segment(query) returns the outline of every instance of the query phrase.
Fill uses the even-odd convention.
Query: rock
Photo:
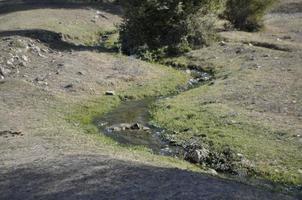
[[[124,124],[120,124],[120,127],[124,130],[131,129],[131,126],[133,125],[126,123],[122,123]]]
[[[9,66],[13,66],[13,62],[10,61],[12,60],[9,60],[5,63]]]
[[[76,75],[84,75],[84,73],[80,71],[76,73],[78,74]]]
[[[0,80],[3,80],[4,78],[4,76],[0,75]]]
[[[209,169],[205,172],[211,175],[216,176],[218,175],[217,171],[213,169]]]
[[[73,88],[75,86],[73,84],[69,84],[63,87],[66,89]]]
[[[186,152],[185,156],[185,160],[187,160],[193,163],[201,163],[203,162],[208,158],[209,154],[209,150],[204,148],[200,148],[202,149],[188,150],[190,151]]]
[[[49,53],[50,52],[46,49],[41,49],[41,51],[45,53]]]
[[[149,131],[151,129],[148,127],[144,126],[143,129],[145,131]]]
[[[227,45],[225,41],[221,41],[220,43],[219,41],[219,45],[222,46],[226,46]]]
[[[133,124],[130,128],[130,129],[135,130],[140,130],[141,129],[141,125],[137,123]]]
[[[39,56],[43,58],[47,58],[48,57],[44,55],[39,52],[38,55]]]
[[[36,80],[37,82],[40,81],[44,81],[45,80],[45,76],[39,76],[35,78],[35,82]]]
[[[20,66],[25,67],[27,66],[27,63],[23,61],[22,60],[19,64]]]
[[[110,96],[115,96],[115,92],[113,91],[107,91],[106,90],[105,95]]]
[[[8,76],[11,72],[9,69],[5,69],[5,68],[0,66],[0,75],[4,77]]]
[[[113,132],[118,132],[122,131],[122,128],[119,126],[112,126],[106,129],[111,132],[115,131]]]
[[[31,45],[32,46],[31,49],[33,52],[40,53],[41,49],[37,46]]]
[[[114,131],[118,132],[122,130],[120,127],[113,127],[112,131]]]
[[[44,81],[38,81],[36,82],[40,85],[48,86],[48,83]]]
[[[27,56],[26,55],[22,55],[22,57],[21,57],[23,61],[28,62],[29,60]]]

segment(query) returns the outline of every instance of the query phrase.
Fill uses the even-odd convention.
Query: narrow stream
[[[110,112],[104,115],[95,118],[94,123],[99,129],[102,133],[118,142],[123,145],[133,145],[142,146],[146,147],[150,149],[156,154],[181,158],[183,158],[184,152],[183,147],[172,145],[167,141],[164,141],[161,136],[166,130],[153,126],[149,123],[151,119],[150,118],[149,109],[152,104],[162,97],[151,97],[140,100],[132,101],[126,101],[116,108]],[[191,70],[190,72],[193,78],[189,80],[188,84],[180,89],[179,88],[179,92],[187,91],[200,85],[210,80],[213,77],[208,73]]]
[[[150,149],[156,154],[168,156],[182,157],[184,152],[181,147],[174,146],[169,144],[169,142],[162,140],[161,136],[165,130],[153,126],[149,124],[150,118],[149,109],[152,104],[156,101],[156,98],[146,98],[146,99],[135,101],[125,101],[118,107],[112,111],[102,116],[95,119],[95,123],[103,133],[107,136],[124,145],[133,145],[142,146],[146,147]]]
[[[104,115],[95,117],[94,123],[99,129],[101,133],[111,138],[124,146],[143,146],[149,148],[155,154],[175,157],[183,160],[185,152],[184,147],[176,145],[164,140],[162,136],[167,130],[156,127],[150,124],[151,117],[149,112],[150,106],[163,97],[152,97],[139,100],[125,101],[112,111]],[[221,174],[221,175],[230,179],[251,184],[253,185],[260,186],[273,190],[279,190],[292,193],[293,194],[300,194],[300,189],[283,186],[262,180],[246,177],[236,176],[229,174]],[[191,79],[187,85],[178,91],[181,92],[186,91],[200,86],[212,79],[211,78],[210,74],[193,71],[195,79]]]

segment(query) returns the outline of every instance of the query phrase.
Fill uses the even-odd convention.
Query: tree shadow
[[[36,39],[47,45],[52,49],[54,50],[65,51],[91,51],[106,52],[111,53],[117,51],[114,49],[110,49],[99,45],[91,46],[81,45],[77,45],[73,43],[68,42],[64,40],[64,36],[63,34],[50,31],[41,29],[32,29],[28,30],[16,30],[0,31],[0,38],[2,37],[19,36],[26,37],[34,39]]]
[[[239,199],[243,200],[260,199],[294,199],[296,198],[270,192],[236,182],[232,181],[224,180],[201,174],[177,169],[153,167],[119,160],[113,160],[108,157],[91,155],[73,155],[51,160],[45,160],[18,167],[11,169],[0,168],[0,200],[21,200],[25,199],[30,200],[39,199],[48,200],[57,199],[64,200],[87,199],[121,199],[125,200],[130,199],[155,199],[159,200],[164,199],[214,199],[220,200],[227,199]]]
[[[51,8],[55,9],[57,8],[72,9],[82,8],[81,9],[85,8],[88,9],[92,8],[108,12],[109,13],[117,15],[121,15],[122,11],[120,6],[115,5],[111,3],[107,3],[102,1],[95,1],[95,3],[73,3],[67,0],[0,0],[0,15],[2,14],[6,14],[19,11],[24,11],[28,10],[41,9]]]

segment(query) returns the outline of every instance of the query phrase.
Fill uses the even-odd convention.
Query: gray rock
[[[21,61],[19,64],[20,66],[25,67],[27,66],[27,63],[25,61]]]
[[[41,51],[45,53],[49,53],[50,52],[46,49],[41,49]]]
[[[21,57],[23,61],[28,62],[29,60],[27,56],[26,55],[22,55],[22,57]]]
[[[218,175],[217,171],[213,169],[209,169],[205,172],[211,175],[216,176]]]
[[[122,130],[122,128],[118,125],[114,126],[112,126],[106,129],[109,130],[110,132],[114,132],[112,131],[117,132],[123,131]]]
[[[4,77],[8,76],[11,72],[12,71],[8,69],[4,69],[6,68],[0,66],[0,75]]]
[[[120,127],[113,127],[112,130],[118,132],[122,130]]]
[[[144,126],[142,129],[145,131],[149,131],[151,129],[148,127]]]
[[[44,81],[46,77],[44,76],[39,76],[35,78],[35,81],[38,81],[36,82],[40,81]]]
[[[37,81],[37,82],[39,85],[48,86],[48,83],[44,81]]]
[[[13,62],[10,60],[9,60],[5,63],[9,66],[14,66]]]
[[[43,58],[47,58],[48,57],[44,55],[39,52],[38,51],[38,56],[39,56]]]
[[[187,160],[193,163],[201,163],[205,161],[209,156],[209,150],[204,148],[202,148],[200,149],[190,150],[185,153],[185,160]]]
[[[133,125],[126,123],[122,123],[124,124],[120,124],[120,127],[124,130],[131,129],[131,126]]]
[[[222,46],[226,46],[227,45],[225,41],[221,41],[220,43],[219,41],[219,45]]]

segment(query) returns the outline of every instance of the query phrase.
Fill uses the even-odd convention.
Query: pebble
[[[221,45],[219,46],[226,46],[227,45],[225,41],[221,41],[219,44]]]
[[[26,62],[30,61],[29,60],[27,56],[23,55],[22,54],[22,59]]]
[[[212,176],[217,176],[218,174],[216,170],[212,169],[208,169],[206,172],[209,174],[214,175]]]

